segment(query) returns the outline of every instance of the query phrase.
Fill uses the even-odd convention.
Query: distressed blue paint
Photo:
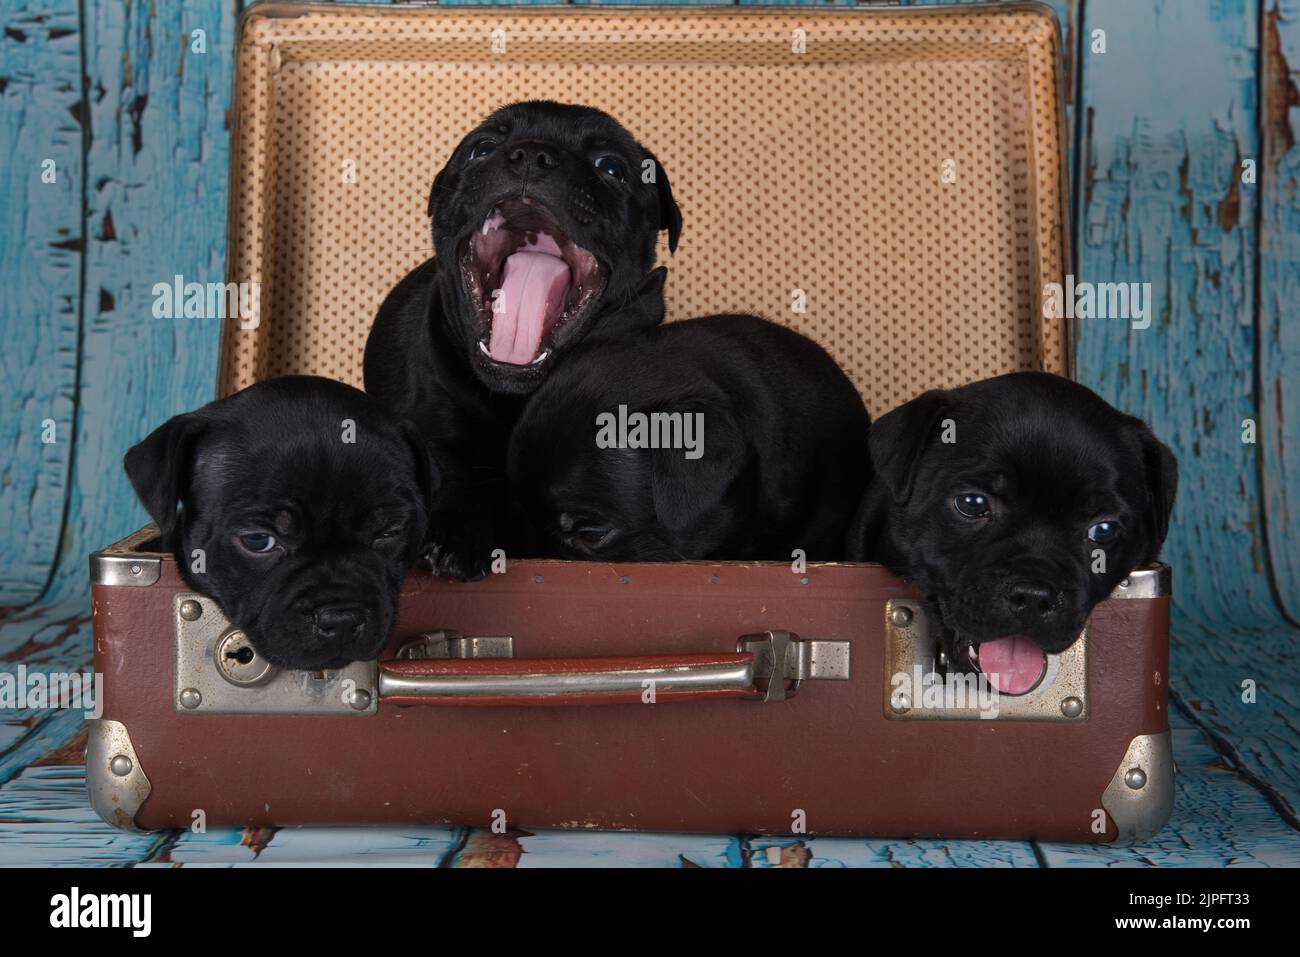
[[[1300,867],[1300,841],[1294,829],[1282,822],[1261,793],[1226,767],[1208,739],[1196,729],[1178,728],[1173,731],[1175,758],[1180,772],[1177,777],[1175,809],[1168,826],[1151,841],[1133,848],[1113,848],[1104,846],[1044,843],[1039,846],[1046,864],[1053,867],[1068,866],[1123,867],[1143,866],[1180,867],[1254,866],[1259,867]]]
[[[0,605],[21,605],[36,600],[44,589],[57,557],[72,443],[81,260],[82,130],[76,116],[81,104],[80,42],[77,0],[30,0],[8,5],[0,18],[5,31],[0,40],[0,150],[6,159],[0,177],[0,327],[5,341],[0,356],[0,529]],[[42,442],[45,421],[54,421],[54,443]],[[44,182],[45,160],[53,160],[55,183]]]
[[[68,766],[40,766],[26,769],[21,775],[0,788],[0,847],[0,866],[120,866],[134,863],[148,855],[159,840],[158,836],[135,834],[111,828],[98,819],[88,803],[83,768]]]
[[[359,827],[287,828],[276,830],[264,848],[251,847],[247,832],[236,828],[213,829],[203,834],[183,831],[170,846],[165,856],[165,863],[198,866],[347,866],[438,867],[457,843],[461,833],[455,828],[441,827],[383,828]]]
[[[1118,406],[1146,418],[1180,457],[1182,479],[1165,558],[1174,566],[1175,618],[1171,686],[1232,749],[1243,770],[1272,783],[1293,809],[1300,798],[1300,773],[1294,729],[1300,725],[1296,694],[1282,676],[1292,674],[1300,634],[1281,619],[1266,574],[1256,446],[1241,443],[1241,420],[1255,415],[1255,191],[1239,185],[1239,160],[1260,154],[1257,119],[1258,41],[1254,4],[1220,3],[1205,17],[1193,4],[1150,6],[1091,0],[1085,5],[1085,31],[1107,29],[1108,53],[1087,55],[1081,66],[1083,102],[1087,105],[1083,220],[1078,226],[1081,278],[1097,281],[1151,281],[1155,297],[1153,324],[1142,332],[1114,320],[1085,321],[1078,333],[1081,378]],[[1241,702],[1241,681],[1258,681],[1262,695],[1255,706]]]
[[[518,838],[523,853],[517,867],[736,867],[740,864],[739,839],[729,835],[695,835],[664,833],[624,834],[573,829],[540,831]]]
[[[1085,30],[1106,29],[1107,53],[1086,55],[1082,67],[1083,96],[1088,105],[1084,221],[1078,224],[1081,278],[1097,281],[1151,281],[1155,300],[1152,327],[1137,332],[1120,320],[1088,320],[1078,323],[1079,366],[1082,379],[1119,407],[1145,417],[1181,458],[1183,479],[1166,552],[1175,569],[1176,606],[1184,617],[1223,620],[1238,616],[1244,604],[1263,612],[1273,604],[1261,577],[1255,449],[1240,442],[1240,421],[1253,413],[1254,192],[1237,190],[1237,158],[1257,155],[1255,21],[1244,3],[1220,5],[1221,19],[1210,19],[1193,4],[1135,5],[1116,0],[1092,0],[1085,6]],[[1234,195],[1239,206],[1227,230],[1223,226]]]
[[[88,609],[80,598],[11,613],[0,622],[0,672],[16,676],[19,664],[31,671],[71,673],[88,671],[91,664],[90,618]],[[23,708],[0,710],[0,785],[11,779],[31,763],[69,740],[82,726],[84,714],[80,711]]]
[[[794,867],[820,868],[901,867],[947,868],[952,867],[1038,867],[1032,844],[1023,842],[1003,841],[870,840],[851,838],[754,838],[749,841],[749,866],[753,868]]]
[[[1300,621],[1300,144],[1300,3],[1295,0],[1268,0],[1261,29],[1263,92],[1261,127],[1264,139],[1258,172],[1262,197],[1260,249],[1260,443],[1270,565],[1280,602],[1292,621]]]
[[[179,274],[198,282],[222,280],[224,265],[228,139],[223,119],[229,101],[234,23],[229,2],[205,0],[184,5],[94,3],[85,18],[88,86],[104,93],[90,98],[94,138],[87,157],[89,239],[87,244],[79,422],[73,464],[74,482],[66,528],[67,553],[53,587],[56,594],[85,594],[85,555],[139,526],[146,519],[123,474],[120,459],[128,447],[171,415],[213,398],[220,323],[207,319],[154,319],[152,286]],[[197,28],[207,30],[207,54],[192,54],[183,38]],[[103,225],[111,218],[114,228],[110,239]]]

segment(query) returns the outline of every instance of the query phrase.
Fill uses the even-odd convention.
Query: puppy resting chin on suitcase
[[[290,376],[271,379],[168,421],[127,452],[124,466],[136,493],[162,532],[163,546],[173,550],[187,585],[213,598],[230,621],[244,631],[260,655],[276,666],[297,669],[333,668],[378,657],[392,630],[400,585],[418,557],[434,482],[431,460],[415,432],[357,389],[320,377]]]
[[[534,394],[515,431],[510,448],[510,472],[515,492],[536,526],[538,551],[547,556],[602,561],[663,561],[710,558],[791,561],[793,549],[802,549],[810,561],[842,558],[843,531],[855,511],[868,477],[867,412],[854,386],[822,348],[795,331],[750,315],[724,315],[659,325],[634,335],[586,343]]]
[[[1016,695],[1032,690],[1045,670],[1045,653],[1059,653],[1074,643],[1091,611],[1136,567],[1155,561],[1165,538],[1177,483],[1177,460],[1141,420],[1118,412],[1085,386],[1045,373],[1014,373],[953,389],[929,391],[879,419],[870,430],[869,446],[876,473],[850,537],[850,552],[857,559],[879,561],[910,580],[941,613],[947,657],[956,669],[988,673],[999,691]]]

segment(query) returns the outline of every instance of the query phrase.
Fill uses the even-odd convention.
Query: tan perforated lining
[[[1068,336],[1060,323],[1040,320],[1041,283],[1062,278],[1064,253],[1060,83],[1055,22],[1042,8],[886,11],[782,9],[341,9],[324,7],[258,7],[242,23],[236,90],[229,279],[261,282],[261,325],[250,331],[228,322],[219,386],[222,395],[274,374],[310,371],[360,385],[364,339],[379,303],[399,278],[432,253],[425,207],[430,183],[460,138],[493,108],[519,99],[546,98],[597,105],[622,121],[663,163],[684,216],[683,238],[675,257],[662,248],[671,320],[723,311],[754,311],[799,329],[831,349],[878,415],[923,390],[1026,367],[1065,372]],[[806,296],[806,312],[792,311],[797,289]],[[955,182],[943,182],[944,160],[952,160]],[[805,52],[793,52],[801,29]]]

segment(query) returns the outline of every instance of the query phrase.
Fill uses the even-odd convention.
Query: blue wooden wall
[[[820,866],[831,864],[1296,863],[1300,777],[1296,654],[1300,652],[1300,160],[1300,0],[1051,0],[1064,27],[1077,273],[1093,281],[1150,281],[1156,297],[1152,328],[1138,332],[1119,322],[1083,322],[1078,329],[1079,376],[1112,402],[1147,419],[1180,456],[1183,480],[1166,556],[1175,568],[1175,633],[1171,685],[1177,709],[1180,804],[1171,830],[1139,852],[971,842],[758,841],[740,837],[569,835],[506,836],[454,831],[174,835],[141,838],[112,834],[90,819],[76,762],[78,716],[67,713],[0,713],[0,822],[0,860],[425,860],[436,863],[620,862]],[[212,398],[219,327],[208,320],[151,321],[150,287],[174,273],[212,281],[223,276],[229,94],[237,0],[3,0],[0,17],[0,487],[0,660],[71,671],[90,660],[85,555],[144,522],[119,466],[124,448],[167,417]],[[207,53],[190,53],[188,36],[206,30]],[[1244,420],[1258,427],[1257,443],[1242,442]],[[1241,699],[1247,678],[1259,686],[1254,704]],[[1242,182],[1243,162],[1254,161],[1255,182]],[[1097,30],[1105,32],[1105,53],[1093,50]]]

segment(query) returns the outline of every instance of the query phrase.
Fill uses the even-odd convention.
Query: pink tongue
[[[979,670],[986,675],[994,688],[1000,692],[1013,695],[1024,694],[1034,686],[1046,668],[1046,658],[1041,649],[1028,638],[1020,635],[1015,635],[1006,638],[980,643],[978,647]]]
[[[493,311],[489,352],[492,358],[500,362],[518,365],[528,365],[539,355],[542,337],[547,332],[547,317],[561,314],[570,281],[570,271],[564,260],[548,253],[523,249],[506,258],[503,278]]]

